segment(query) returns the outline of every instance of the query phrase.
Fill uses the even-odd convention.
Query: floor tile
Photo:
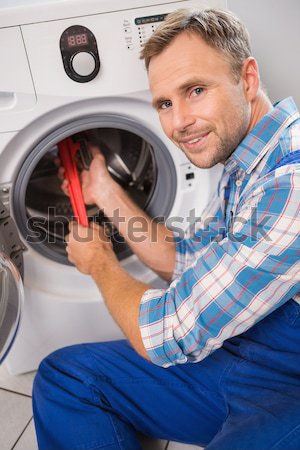
[[[38,448],[35,431],[33,419],[32,419],[25,430],[24,431],[17,443],[12,450],[37,450]]]
[[[176,442],[169,442],[169,444],[167,448],[167,450],[201,450],[202,448],[202,447],[191,445],[184,444]]]
[[[0,431],[0,436],[1,450],[11,450],[18,439],[29,422],[32,416],[31,398],[23,395],[11,393],[4,390],[0,390]]]
[[[138,434],[138,439],[143,449],[144,450],[165,450],[165,449],[167,445],[167,441],[163,440],[156,440],[152,439],[140,434]]]
[[[10,375],[4,363],[4,364],[0,365],[0,387],[14,392],[20,393],[31,396],[33,380],[36,372],[26,373],[28,374],[18,375],[14,376]]]

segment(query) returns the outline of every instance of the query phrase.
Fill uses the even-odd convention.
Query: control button
[[[186,173],[186,180],[190,180],[195,178],[195,174],[192,172],[188,173]]]
[[[80,76],[86,76],[91,75],[94,71],[96,67],[96,63],[95,58],[91,53],[87,52],[77,52],[73,57],[71,61],[71,65],[76,74]]]
[[[242,185],[242,181],[240,180],[236,180],[236,182],[235,183],[237,187],[240,187]]]
[[[132,32],[131,28],[130,27],[126,27],[125,29],[124,27],[124,32],[128,34]]]
[[[131,44],[128,44],[127,47],[128,50],[133,50],[134,48],[135,47]]]

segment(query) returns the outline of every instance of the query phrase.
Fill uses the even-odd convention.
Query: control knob
[[[75,53],[72,57],[70,63],[72,68],[77,75],[85,77],[90,75],[95,71],[96,67],[96,61],[95,57],[92,53],[84,51],[80,51],[82,52]]]

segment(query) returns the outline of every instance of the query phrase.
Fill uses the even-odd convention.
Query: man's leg
[[[75,346],[60,350],[51,355],[42,363],[34,384],[34,415],[40,450],[113,449],[135,450],[140,448],[135,437],[135,428],[149,436],[208,446],[207,450],[282,450],[297,450],[300,446],[300,306],[290,301],[245,333],[226,342],[223,347],[198,364],[186,364],[162,369],[143,359],[125,341]]]
[[[293,391],[282,394],[265,390],[259,392],[249,389],[249,397],[241,399],[232,405],[228,418],[220,431],[206,448],[208,450],[300,450],[300,407],[299,392],[294,391],[295,396],[299,399],[293,397]]]
[[[165,369],[158,367],[139,356],[125,340],[103,343],[78,345],[59,350],[51,355],[42,362],[35,380],[33,395],[34,418],[40,450],[113,449],[133,450],[140,449],[135,433],[135,429],[152,437],[206,445],[220,429],[227,414],[223,397],[218,392],[223,376],[233,363],[235,359],[231,354],[220,349],[201,363],[180,365]]]
[[[228,408],[229,414],[221,429],[207,447],[208,450],[300,450],[300,305],[290,301],[242,335],[228,341],[223,347],[239,355],[240,359],[223,378],[222,387]]]

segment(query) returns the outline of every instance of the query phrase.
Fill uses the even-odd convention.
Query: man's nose
[[[173,103],[173,127],[174,131],[180,132],[185,131],[185,130],[196,122],[196,118],[193,112],[189,106],[189,105],[185,104],[185,102],[181,102],[175,105]]]

